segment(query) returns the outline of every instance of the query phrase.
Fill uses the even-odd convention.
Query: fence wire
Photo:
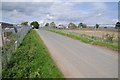
[[[25,36],[31,28],[30,26],[13,26],[12,28],[6,27],[8,28],[2,28],[2,35],[1,33],[2,37],[2,66],[6,68],[7,67],[9,67],[9,63],[10,59],[11,58],[13,53],[14,53],[17,48],[21,43]]]

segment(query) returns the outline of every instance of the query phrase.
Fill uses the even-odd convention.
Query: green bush
[[[69,23],[68,26],[68,28],[73,29],[74,29],[78,27],[73,23]]]
[[[105,36],[106,37],[106,41],[111,42],[113,42],[114,34],[111,35],[107,33]]]
[[[32,27],[33,25],[33,29],[36,28],[34,29],[39,29],[39,23],[37,21],[33,21],[31,24]]]

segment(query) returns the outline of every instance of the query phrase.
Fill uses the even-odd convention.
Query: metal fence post
[[[5,61],[5,66],[8,67],[8,60],[7,53],[5,47],[4,39],[3,38],[5,30],[4,32],[3,30],[2,35],[2,43],[3,53],[2,54],[4,55]]]
[[[2,27],[0,22],[0,38],[1,36],[0,40],[1,38],[0,42],[1,40],[0,45],[0,51],[1,49],[0,54],[0,79],[2,79]]]

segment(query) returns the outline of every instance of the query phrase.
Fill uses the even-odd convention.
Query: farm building
[[[61,24],[58,24],[60,25],[56,26],[56,28],[61,29],[65,29],[67,27]]]
[[[2,27],[2,29],[9,28],[14,28],[13,24],[6,23],[2,22],[0,22],[0,23]]]
[[[102,27],[113,28],[115,27],[115,24],[99,24],[99,27]]]

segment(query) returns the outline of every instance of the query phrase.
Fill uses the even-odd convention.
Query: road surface
[[[56,64],[62,72],[66,78],[118,78],[118,53],[113,51],[108,50],[103,48],[94,46],[89,44],[83,43],[79,41],[63,36],[58,34],[43,30],[36,30],[42,39],[49,50],[52,57]]]

